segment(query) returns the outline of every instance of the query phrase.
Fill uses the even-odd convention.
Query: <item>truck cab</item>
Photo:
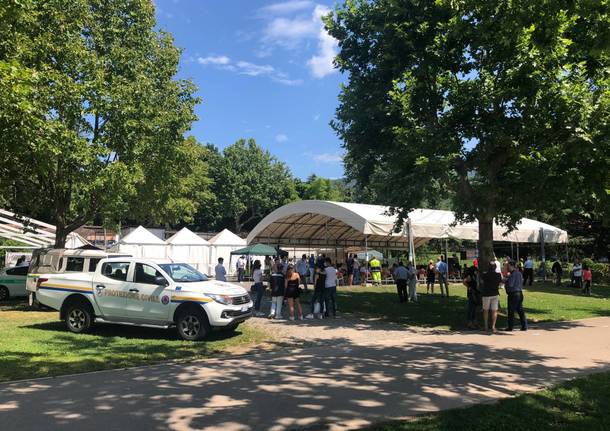
[[[102,258],[97,264],[94,272],[38,273],[33,292],[41,304],[60,311],[60,317],[65,321],[67,329],[73,332],[85,332],[96,322],[141,326],[163,327],[176,326],[180,335],[187,340],[201,340],[215,327],[233,330],[242,322],[251,316],[253,304],[249,295],[241,286],[209,279],[188,264],[127,257]]]

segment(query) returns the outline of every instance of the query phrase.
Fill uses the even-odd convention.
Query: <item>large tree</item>
[[[213,182],[212,187],[214,198],[210,204],[202,207],[198,219],[201,225],[218,228],[231,225],[236,233],[240,233],[245,229],[251,228],[266,215],[278,207],[298,198],[290,170],[285,164],[279,161],[267,151],[257,145],[254,139],[245,140],[241,139],[220,152],[214,147],[208,146],[209,154],[210,171]]]
[[[333,126],[345,143],[347,173],[363,185],[374,184],[379,197],[392,205],[402,219],[420,202],[449,193],[459,220],[478,221],[481,261],[484,266],[492,257],[492,224],[494,219],[510,228],[527,212],[560,204],[576,183],[583,187],[592,183],[580,180],[591,164],[602,170],[595,185],[597,200],[607,200],[610,104],[608,76],[610,29],[608,1],[568,0],[376,0],[349,0],[325,21],[331,35],[339,40],[338,66],[348,77]],[[591,198],[589,192],[571,199]]]
[[[295,179],[295,185],[298,195],[301,199],[310,200],[349,201],[349,194],[351,191],[343,179],[333,180],[312,174],[308,177],[306,181],[302,181],[299,179]]]
[[[154,6],[150,0],[82,0],[64,1],[8,0],[0,5],[0,151],[0,193],[5,204],[22,213],[47,219],[57,226],[56,246],[62,247],[67,233],[101,214],[112,221],[133,213],[156,222],[173,222],[196,211],[187,183],[179,179],[180,170],[190,176],[193,146],[184,142],[183,136],[194,120],[195,88],[189,80],[175,80],[180,54],[169,34],[155,29]]]

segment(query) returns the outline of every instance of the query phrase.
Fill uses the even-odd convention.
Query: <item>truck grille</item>
[[[235,305],[239,305],[246,304],[250,302],[250,297],[247,293],[246,295],[235,297],[232,298],[232,304]]]

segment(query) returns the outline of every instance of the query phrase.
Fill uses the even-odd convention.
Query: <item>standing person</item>
[[[499,305],[499,287],[502,279],[500,274],[496,272],[495,263],[490,261],[488,269],[483,275],[482,279],[483,285],[481,289],[482,297],[484,329],[487,333],[490,329],[493,333],[497,333],[496,326],[497,316]],[[491,328],[489,325],[490,315],[491,313]]]
[[[271,268],[270,285],[272,299],[271,302],[271,308],[269,318],[278,320],[282,319],[282,311],[285,289],[285,280],[280,268],[280,263],[279,259],[276,259]]]
[[[313,319],[314,317],[323,318],[324,308],[324,296],[326,275],[325,271],[320,268],[315,268],[316,273],[313,296],[312,295],[310,313],[306,317],[306,319]],[[318,310],[316,313],[316,304],[318,304]]]
[[[222,257],[218,258],[218,263],[215,268],[215,278],[216,280],[226,282],[226,270],[223,265],[224,260]]]
[[[447,297],[449,296],[448,287],[447,272],[448,268],[443,255],[440,255],[437,262],[435,267],[438,277],[441,292],[441,296],[443,296],[443,285],[445,289],[445,293]]]
[[[261,264],[260,260],[256,260],[253,264],[253,273],[252,273],[254,284],[254,290],[256,291],[257,295],[254,306],[256,316],[261,316],[262,314],[260,310],[263,297],[266,289],[262,281],[262,273]]]
[[[408,277],[407,281],[408,285],[408,298],[410,302],[417,302],[417,295],[416,291],[417,287],[417,274],[412,262],[409,261],[407,264]]]
[[[514,315],[517,311],[521,324],[521,331],[526,331],[528,327],[526,317],[523,308],[523,276],[516,266],[514,262],[510,262],[509,269],[510,274],[505,283],[505,289],[508,299],[508,327],[504,330],[508,331],[512,331],[514,326]]]
[[[409,277],[409,273],[407,269],[401,260],[393,275],[396,283],[399,300],[400,303],[407,302],[408,298],[407,287]]]
[[[246,261],[244,256],[240,256],[240,257],[237,262],[237,268],[238,282],[241,282],[240,283],[244,281],[245,275]]]
[[[360,276],[361,284],[362,286],[366,286],[368,278],[368,269],[366,261],[365,264],[360,266]]]
[[[352,286],[353,282],[354,274],[354,258],[351,252],[348,256],[346,264],[347,270],[347,274],[348,278],[347,282],[348,286]]]
[[[478,283],[477,279],[478,275],[478,268],[473,265],[472,267],[464,271],[465,276],[462,283],[467,287],[467,296],[468,300],[467,307],[467,327],[470,329],[476,329],[478,326],[476,320],[476,313],[477,307],[481,305],[482,301],[481,293],[478,287]]]
[[[336,316],[336,292],[337,286],[336,269],[332,266],[332,261],[328,256],[325,261],[325,288],[324,293],[325,313],[325,317],[329,317],[331,312],[334,319]]]
[[[301,259],[297,262],[296,266],[296,270],[298,273],[300,277],[300,282],[304,285],[304,289],[306,293],[308,290],[308,273],[309,267],[306,254],[303,254]]]
[[[316,266],[316,262],[313,252],[308,259],[309,273],[309,280],[312,285],[315,283],[315,275],[316,271],[315,270]]]
[[[556,259],[552,266],[551,270],[555,277],[555,281],[557,287],[561,285],[561,279],[563,271],[563,269],[561,263],[558,259]]]
[[[592,272],[588,265],[585,265],[582,272],[582,278],[584,283],[583,292],[585,294],[589,296],[591,295],[592,276]]]
[[[292,264],[288,264],[285,280],[285,296],[288,300],[289,312],[289,320],[295,320],[295,307],[298,313],[298,319],[303,321],[303,314],[299,298],[300,294],[299,283],[300,285],[300,277]]]
[[[431,293],[434,294],[434,288],[435,280],[436,268],[433,261],[431,260],[430,259],[426,270],[426,273],[427,293]]]
[[[357,257],[358,256],[354,254],[353,261],[353,278],[352,282],[356,285],[360,284],[360,263]]]
[[[375,257],[373,257],[370,261],[369,263],[372,276],[373,284],[376,285],[381,285],[381,262]]]
[[[581,289],[583,288],[582,279],[582,265],[580,261],[580,259],[576,258],[574,262],[572,270],[573,274],[574,283],[574,287]]]
[[[529,279],[529,286],[532,286],[533,278],[534,274],[533,271],[534,265],[533,261],[529,255],[523,265],[524,270],[523,273],[523,284],[526,285]]]
[[[269,275],[270,275],[272,271],[271,268],[272,264],[272,260],[270,256],[265,256],[264,261],[264,274]]]

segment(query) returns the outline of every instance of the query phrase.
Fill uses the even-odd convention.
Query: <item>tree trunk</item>
[[[66,244],[67,236],[69,233],[63,220],[59,219],[56,222],[56,231],[54,248],[65,248]]]
[[[493,240],[493,216],[487,215],[478,217],[479,231],[479,255],[478,259],[479,265],[479,270],[482,272],[486,272],[490,262],[494,261]]]

